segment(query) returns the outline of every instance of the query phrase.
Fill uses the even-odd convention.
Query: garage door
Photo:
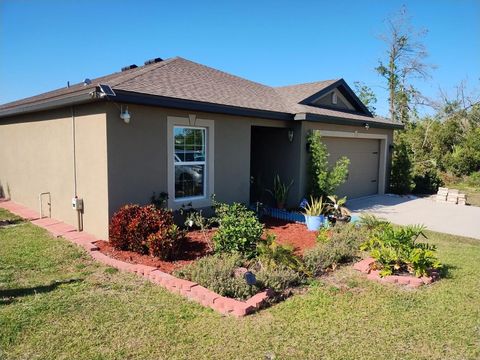
[[[358,139],[325,137],[321,139],[327,146],[328,151],[330,155],[329,160],[329,164],[334,164],[341,156],[345,156],[350,159],[349,173],[347,181],[337,189],[337,194],[341,196],[346,196],[350,199],[364,196],[373,195],[378,193],[379,170],[379,161],[380,141],[372,139]]]

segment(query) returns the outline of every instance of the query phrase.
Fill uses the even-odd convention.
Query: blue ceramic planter
[[[318,231],[323,224],[325,220],[325,217],[322,215],[317,216],[313,216],[305,215],[306,224],[309,231]]]

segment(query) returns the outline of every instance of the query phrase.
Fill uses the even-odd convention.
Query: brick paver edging
[[[252,313],[260,309],[273,296],[273,292],[269,290],[261,292],[257,294],[245,301],[241,301],[221,296],[197,283],[177,278],[154,267],[144,265],[127,263],[110,257],[98,251],[98,247],[93,243],[99,240],[92,235],[84,232],[79,232],[72,226],[51,218],[40,218],[38,213],[12,201],[0,199],[0,207],[5,209],[27,220],[36,225],[45,229],[56,237],[62,237],[82,247],[96,260],[109,266],[116,268],[121,271],[136,273],[142,276],[148,280],[165,288],[171,292],[179,294],[204,306],[226,315],[232,315],[237,317],[241,317]]]
[[[380,271],[376,270],[372,270],[372,266],[375,262],[375,259],[371,258],[366,258],[354,264],[353,268],[358,271],[362,273],[367,274],[367,279],[375,281],[382,283],[390,283],[395,284],[406,285],[412,288],[417,288],[425,284],[430,284],[439,278],[439,274],[438,271],[431,271],[429,276],[424,276],[419,278],[414,276],[408,275],[390,275],[383,277],[380,276]]]

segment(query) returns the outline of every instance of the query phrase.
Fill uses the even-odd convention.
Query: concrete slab
[[[382,217],[395,224],[404,225],[423,224],[429,229],[434,231],[480,239],[480,207],[457,205],[446,202],[437,202],[431,198],[419,198],[412,196],[378,195],[376,196],[348,200],[347,207],[356,215],[363,213],[371,213],[378,217]]]

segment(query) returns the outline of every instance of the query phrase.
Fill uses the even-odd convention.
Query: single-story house
[[[114,212],[127,203],[148,203],[152,193],[168,192],[168,206],[175,209],[188,202],[197,208],[209,206],[212,193],[218,201],[247,203],[255,200],[259,189],[272,188],[273,177],[278,173],[284,182],[293,181],[288,203],[295,205],[305,196],[307,182],[307,152],[306,136],[310,130],[319,130],[329,150],[331,162],[345,154],[351,161],[348,180],[338,191],[351,198],[386,192],[394,129],[402,126],[383,118],[374,117],[343,79],[316,82],[280,87],[262,85],[179,57],[164,60],[159,58],[147,61],[143,66],[131,65],[116,73],[0,106],[0,195],[39,211],[43,214],[80,227],[99,237],[107,238],[109,220]]]

